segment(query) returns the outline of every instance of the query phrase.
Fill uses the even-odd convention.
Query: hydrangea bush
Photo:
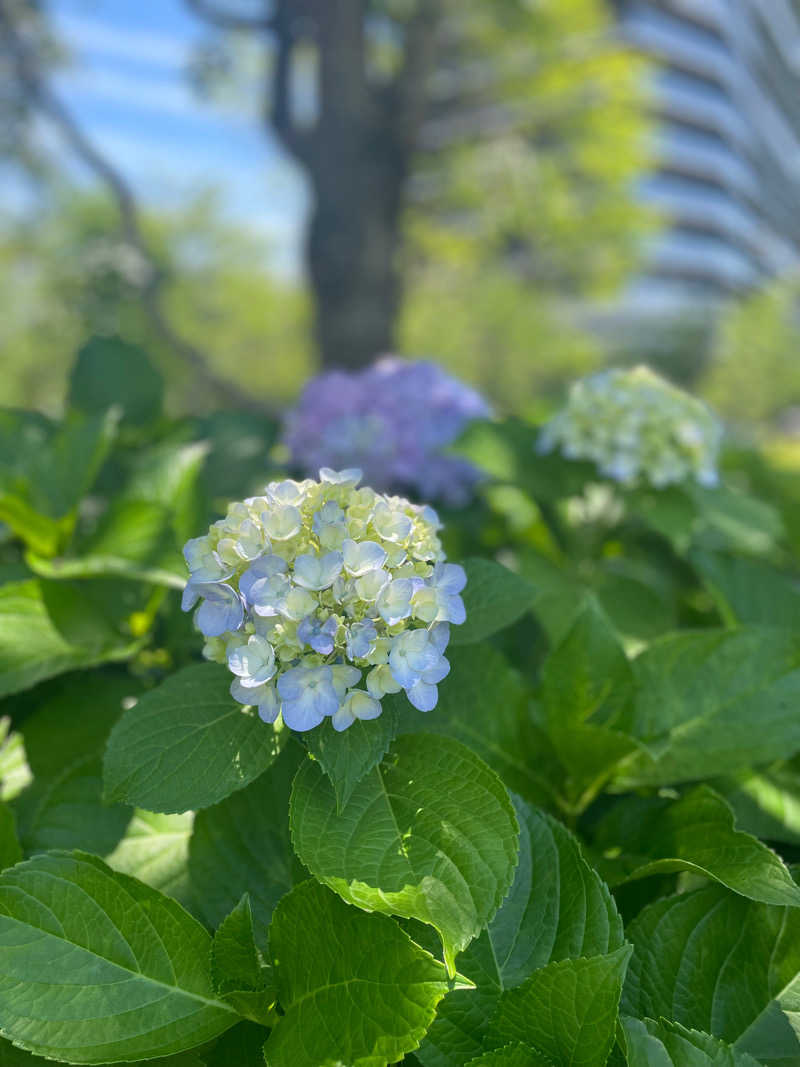
[[[658,488],[692,479],[704,486],[715,486],[719,478],[717,466],[722,434],[721,424],[701,401],[669,383],[647,367],[640,366],[630,370],[611,369],[592,375],[573,384],[565,407],[544,426],[539,439],[539,452],[559,451],[567,458],[593,461],[602,475],[626,485],[648,484]]]
[[[636,471],[647,491],[623,493],[581,463],[535,451],[542,427],[514,418],[477,421],[458,446],[487,479],[474,504],[441,527],[431,507],[380,493],[347,468],[297,482],[263,468],[277,428],[252,417],[177,421],[158,418],[159,376],[101,348],[82,352],[63,421],[13,410],[0,418],[0,1067],[151,1062],[161,1067],[702,1067],[791,1067],[798,1062],[800,775],[800,573],[796,467],[769,451],[725,448],[713,489],[689,479],[654,492],[651,457]],[[672,416],[694,410],[648,380],[647,420],[659,394]],[[591,502],[595,491],[620,503],[613,510]]]
[[[315,474],[320,467],[357,467],[363,471],[366,483],[378,490],[409,490],[425,501],[438,500],[458,506],[468,501],[480,474],[475,466],[467,461],[443,453],[471,420],[488,417],[489,406],[480,394],[429,362],[384,357],[361,372],[332,371],[318,376],[307,385],[296,408],[287,415],[284,438],[294,464],[308,474]]]
[[[213,524],[207,535],[190,540],[183,550],[191,575],[183,596],[183,609],[190,610],[200,601],[194,621],[206,638],[205,657],[226,664],[234,676],[230,694],[243,705],[256,705],[263,721],[273,723],[279,715],[290,729],[311,730],[329,716],[336,731],[381,715],[381,697],[404,690],[413,707],[427,713],[437,705],[437,685],[450,671],[444,654],[449,638],[449,624],[463,624],[466,615],[460,593],[467,579],[461,566],[446,563],[437,532],[441,525],[433,509],[359,487],[362,471],[321,469],[319,480],[271,482],[261,495],[231,505],[225,518]]]

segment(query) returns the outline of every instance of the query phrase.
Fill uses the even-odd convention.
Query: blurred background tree
[[[800,428],[797,409],[800,404],[800,374],[798,370],[798,354],[800,350],[800,320],[798,316],[798,298],[800,294],[800,278],[788,277],[767,284],[726,309],[715,322],[711,337],[709,371],[698,385],[707,399],[725,415],[749,429],[760,424],[774,423],[785,412],[784,428],[796,434]]]
[[[358,367],[393,347],[457,359],[476,380],[497,381],[497,348],[507,353],[536,322],[552,342],[557,330],[545,300],[609,291],[634,264],[648,218],[632,191],[645,160],[642,66],[614,35],[611,14],[600,0],[504,0],[489,7],[474,0],[344,0],[338,3],[281,0],[248,18],[222,0],[187,0],[190,7],[220,29],[265,34],[270,123],[308,175],[315,197],[306,243],[307,268],[314,298],[316,339],[323,365]],[[534,381],[585,366],[592,346],[572,329],[544,358],[543,374],[531,371]],[[510,380],[507,395],[518,394],[521,381]],[[442,321],[451,323],[450,341],[442,337]]]
[[[144,346],[167,379],[167,399],[173,409],[203,410],[218,403],[206,377],[192,376],[156,328],[142,301],[141,286],[148,265],[137,249],[119,237],[115,205],[99,192],[58,189],[44,214],[7,221],[0,247],[0,344],[7,355],[3,387],[5,402],[57,410],[63,400],[65,379],[76,350],[89,335],[117,335]],[[223,222],[216,199],[208,195],[171,214],[145,213],[142,223],[149,251],[165,279],[165,311],[176,333],[207,354],[213,374],[227,377],[276,406],[289,401],[313,366],[308,303],[304,290],[269,273],[263,241]]]
[[[566,380],[595,366],[603,354],[599,336],[577,327],[576,305],[615,293],[638,264],[644,239],[656,222],[635,195],[635,182],[648,162],[644,63],[621,44],[606,6],[596,0],[529,3],[515,0],[495,5],[461,4],[433,81],[431,116],[422,133],[407,216],[407,293],[400,322],[400,348],[410,351],[430,351],[454,365],[467,367],[471,377],[506,406],[543,405]]]
[[[263,94],[266,120],[309,178],[314,199],[305,242],[309,294],[269,275],[265,252],[223,220],[207,200],[169,216],[142,215],[113,159],[93,159],[46,81],[52,58],[63,59],[48,35],[47,10],[20,0],[0,0],[0,36],[12,110],[22,131],[32,130],[35,112],[47,116],[112,195],[110,201],[76,191],[64,166],[53,176],[46,210],[4,222],[5,302],[13,312],[1,328],[12,371],[10,400],[52,404],[72,343],[98,330],[147,341],[173,382],[173,396],[187,406],[220,402],[222,377],[250,396],[274,406],[295,392],[318,358],[323,365],[360,366],[388,348],[440,358],[509,407],[530,406],[533,397],[601,359],[601,344],[574,324],[573,303],[610,290],[626,277],[649,224],[632,188],[644,162],[646,137],[641,65],[620,43],[603,0],[502,0],[490,9],[474,0],[342,0],[332,3],[292,0],[236,7],[231,0],[184,0],[209,26],[208,55],[234,55],[245,44],[256,54],[261,85],[249,79],[244,90]],[[20,164],[26,138],[16,134],[6,142]],[[216,64],[222,81],[239,67],[235,60]],[[153,278],[158,279],[158,318],[152,314]]]

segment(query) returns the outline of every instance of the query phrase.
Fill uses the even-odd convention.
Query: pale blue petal
[[[256,581],[272,578],[276,575],[285,573],[287,569],[286,561],[275,555],[269,554],[259,558],[242,574],[239,584],[240,591],[245,598],[250,600],[252,587]]]
[[[392,675],[398,684],[405,688],[413,685],[420,679],[420,673],[412,668],[404,657],[399,656],[391,651],[389,659],[389,664]]]
[[[430,633],[431,641],[436,651],[443,654],[449,642],[450,636],[450,631],[448,623],[437,623],[431,628]]]
[[[420,679],[412,686],[406,689],[406,694],[411,704],[421,712],[427,712],[434,709],[438,700],[438,691],[436,685],[426,683]]]
[[[201,592],[194,581],[190,579],[183,591],[181,605],[182,611],[188,611],[192,609],[201,595]]]
[[[355,720],[354,717],[346,705],[341,705],[332,717],[332,724],[334,729],[338,732],[342,732],[351,726]]]
[[[241,600],[234,590],[224,585],[207,586],[204,601],[196,613],[195,621],[198,628],[206,637],[219,636],[228,631],[236,631],[241,626],[244,616],[243,606]]]
[[[463,567],[457,564],[438,564],[434,576],[434,581],[437,587],[447,594],[457,594],[461,592],[465,586],[467,581],[467,577]]]
[[[453,624],[459,625],[464,623],[466,619],[466,610],[462,598],[456,594],[446,596],[444,603],[445,612],[447,617],[447,621]]]
[[[278,679],[277,684],[278,691],[283,701],[291,701],[297,699],[304,692],[303,679],[306,671],[302,668],[293,668],[283,673]]]
[[[263,695],[262,699],[258,705],[258,714],[262,721],[269,724],[274,723],[281,709],[281,705],[274,687],[270,686]]]
[[[428,684],[434,685],[443,680],[450,673],[450,665],[448,660],[442,657],[439,662],[432,667],[424,671],[421,676],[422,681]]]
[[[290,729],[301,732],[309,730],[319,725],[325,719],[325,714],[320,712],[310,694],[304,693],[302,697],[294,700],[283,700],[281,707],[283,720]]]

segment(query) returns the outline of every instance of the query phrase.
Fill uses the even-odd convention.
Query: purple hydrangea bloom
[[[481,395],[428,361],[412,362],[388,356],[360,372],[333,371],[318,376],[307,385],[295,409],[287,415],[284,439],[294,463],[306,472],[314,472],[323,465],[338,468],[357,466],[363,470],[365,482],[380,490],[412,490],[421,499],[440,500],[455,506],[467,503],[481,474],[468,460],[442,454],[442,450],[458,437],[469,421],[490,416],[490,408]]]

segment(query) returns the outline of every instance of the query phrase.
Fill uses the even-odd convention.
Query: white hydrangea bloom
[[[604,371],[576,382],[571,388],[566,406],[545,425],[540,435],[539,448],[541,452],[559,451],[567,458],[593,461],[604,476],[629,486],[646,483],[658,488],[691,480],[708,487],[718,484],[717,464],[722,435],[721,423],[703,402],[671,384],[648,368],[640,366],[630,370],[616,369]]]
[[[449,638],[449,624],[465,621],[461,591],[467,579],[460,565],[446,564],[438,534],[441,525],[433,509],[359,487],[360,471],[338,472],[323,468],[319,480],[272,482],[261,495],[231,505],[225,518],[213,524],[206,536],[189,541],[184,552],[191,574],[183,599],[184,611],[198,607],[194,622],[206,638],[204,656],[228,666],[233,676],[231,695],[240,703],[255,706],[264,722],[274,723],[280,715],[291,730],[308,731],[330,718],[335,731],[345,730],[356,721],[379,717],[382,696],[404,690],[413,706],[427,712],[438,703],[437,685],[450,670],[444,654]]]

